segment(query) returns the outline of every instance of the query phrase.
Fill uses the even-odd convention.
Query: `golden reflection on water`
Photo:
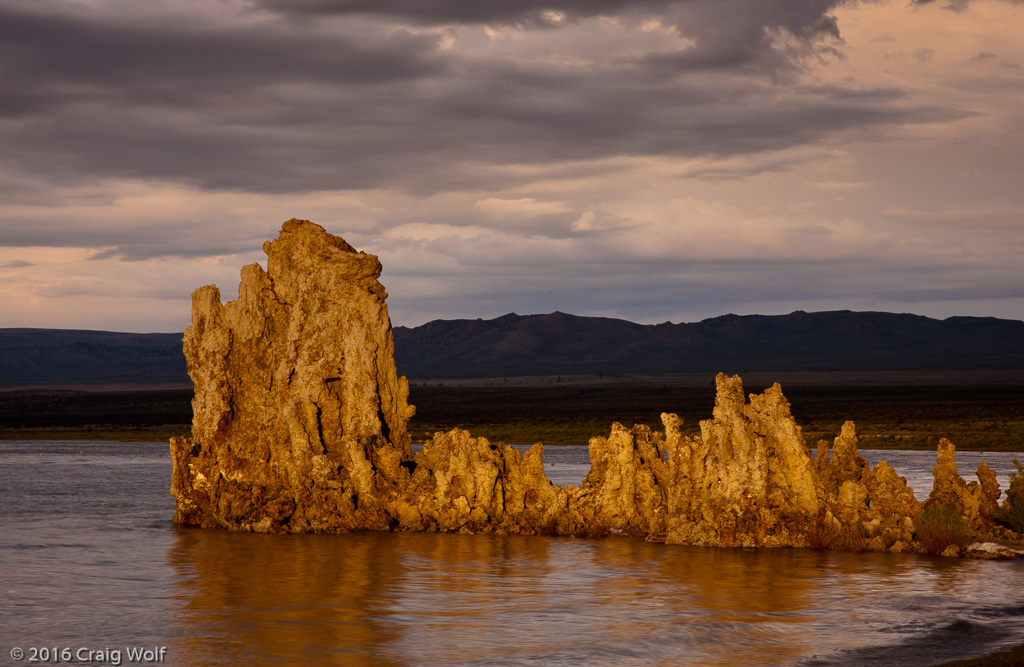
[[[703,549],[650,544],[625,537],[596,540],[536,537],[369,532],[340,535],[258,535],[178,528],[176,543],[167,555],[175,571],[180,602],[178,642],[170,652],[185,664],[373,665],[470,664],[627,664],[784,665],[823,649],[848,647],[859,622],[880,622],[872,605],[893,586],[953,592],[964,569],[938,564],[932,573],[916,557],[891,554],[840,554],[800,550]]]
[[[373,539],[353,539],[349,536],[306,536],[241,534],[210,530],[178,529],[178,539],[168,558],[178,574],[177,585],[185,601],[181,644],[173,654],[188,664],[317,664],[332,665],[389,664],[373,656],[376,648],[393,640],[392,629],[373,620],[377,610],[388,606],[386,582],[402,577],[402,566],[393,549]]]

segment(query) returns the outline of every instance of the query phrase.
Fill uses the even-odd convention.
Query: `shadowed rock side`
[[[790,547],[922,551],[916,521],[931,503],[954,508],[977,535],[1015,536],[996,525],[1002,514],[995,474],[982,463],[977,482],[966,483],[957,472],[952,444],[940,443],[933,493],[924,507],[887,462],[870,468],[858,452],[854,424],[847,422],[831,450],[824,440],[812,459],[779,384],[746,400],[740,378],[718,375],[714,418],[702,421],[698,437],[682,436],[677,415],[663,414],[664,433],[613,423],[609,436],[590,439],[591,471],[579,486],[552,486],[543,470],[543,446],[539,443],[526,453],[458,430],[437,434],[413,455],[405,427],[414,410],[407,403],[408,385],[395,371],[392,334],[377,257],[359,252],[310,221],[285,222],[278,240],[265,243],[268,271],[255,264],[243,268],[238,300],[222,305],[217,287],[205,286],[193,293],[193,323],[185,332],[184,350],[195,386],[193,438],[171,440],[176,523],[261,532],[336,532],[360,529],[593,536],[616,532],[671,543],[709,546]]]

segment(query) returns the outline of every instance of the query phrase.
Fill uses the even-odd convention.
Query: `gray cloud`
[[[1020,278],[1013,233],[1018,226],[1020,154],[1010,109],[1018,48],[1004,34],[957,52],[948,35],[930,34],[927,44],[903,38],[898,23],[920,17],[925,8],[875,7],[859,16],[860,27],[882,15],[897,23],[873,24],[847,46],[835,17],[870,0],[573,0],[502,2],[471,0],[256,0],[74,3],[0,0],[0,242],[17,258],[0,266],[24,284],[63,272],[65,284],[85,295],[101,273],[111,295],[131,276],[154,271],[136,291],[172,297],[204,282],[234,283],[240,259],[260,259],[259,248],[288,216],[310,217],[367,251],[381,254],[397,322],[554,309],[662,320],[778,308],[849,307],[971,298],[1015,299]],[[882,38],[900,55],[878,72]],[[930,12],[951,21],[972,19],[969,2],[958,1],[964,16]],[[961,65],[938,71],[955,51]]]
[[[966,10],[971,0],[949,0],[947,4],[942,8],[945,9],[957,12],[961,12]],[[911,0],[911,3],[915,5],[923,5],[932,4],[936,0]]]
[[[776,262],[754,260],[674,263],[667,261],[617,266],[611,273],[604,265],[573,263],[571,273],[550,264],[531,267],[528,280],[519,272],[492,271],[475,278],[471,287],[454,275],[438,281],[438,292],[432,295],[410,294],[398,286],[405,284],[385,271],[382,279],[390,291],[389,306],[395,321],[416,324],[431,319],[430,313],[444,312],[446,317],[495,317],[508,312],[551,312],[555,310],[621,317],[641,322],[692,321],[729,312],[781,314],[803,307],[810,310],[831,310],[838,304],[860,304],[856,309],[901,312],[911,311],[944,318],[955,305],[981,299],[1021,299],[1024,289],[1014,285],[1014,273],[997,267],[980,275],[965,275],[946,266],[919,262],[901,267],[873,258],[855,258],[842,262],[821,263],[813,260]],[[932,311],[927,304],[939,304]]]
[[[265,3],[281,13],[358,15],[353,25],[288,22],[220,23],[201,28],[180,22],[157,26],[108,17],[56,16],[9,10],[0,26],[0,85],[6,93],[0,113],[13,122],[0,129],[8,164],[61,183],[98,176],[168,180],[204,188],[275,192],[399,186],[424,193],[455,187],[488,187],[479,181],[480,164],[551,163],[626,155],[718,156],[762,152],[815,141],[838,132],[962,118],[963,110],[892,103],[899,91],[833,86],[829,89],[782,85],[770,75],[825,38],[839,38],[835,21],[828,13],[836,1],[787,0],[753,3],[728,0],[678,2],[518,3]],[[439,24],[499,21],[532,24],[524,18],[550,9],[578,19],[598,14],[659,13],[695,37],[697,46],[679,51],[618,55],[568,65],[559,57],[519,59],[441,49],[441,33],[415,33],[387,21]],[[775,48],[772,29],[788,33],[787,48]]]
[[[756,63],[773,68],[793,65],[788,59],[810,54],[820,42],[840,40],[836,19],[830,13],[835,7],[848,4],[847,0],[684,0],[527,0],[520,2],[479,2],[472,0],[352,0],[253,0],[255,6],[290,16],[365,16],[429,26],[474,24],[507,25],[538,29],[556,29],[596,15],[638,20],[654,17],[676,26],[682,34],[695,40],[695,48],[671,54],[662,54],[654,60],[675,69],[716,69]],[[794,40],[782,48],[777,38],[783,34]]]
[[[447,24],[495,24],[557,27],[558,21],[549,15],[553,12],[563,12],[570,20],[597,15],[613,15],[630,8],[637,10],[659,10],[674,3],[670,0],[553,0],[522,0],[515,2],[480,2],[469,0],[254,0],[253,5],[284,14],[312,16],[369,15],[430,25]]]
[[[139,261],[158,257],[197,258],[225,255],[258,255],[263,240],[270,237],[280,226],[280,220],[268,220],[257,229],[229,219],[219,223],[196,222],[150,213],[150,219],[145,222],[117,219],[107,221],[83,218],[77,219],[58,214],[22,219],[15,214],[0,216],[0,226],[3,230],[3,246],[10,248],[48,247],[53,248],[88,248],[88,259],[95,261],[114,258],[130,261]],[[11,269],[35,265],[26,261],[12,261],[0,265]]]
[[[137,22],[120,22],[114,17],[96,18],[44,15],[9,8],[0,22],[0,54],[4,63],[2,82],[6,93],[16,95],[14,110],[38,110],[52,104],[84,99],[130,103],[140,101],[176,106],[191,101],[206,101],[228,84],[228,91],[256,87],[276,82],[328,82],[347,85],[381,84],[418,78],[436,71],[436,39],[400,31],[361,40],[345,35],[324,35],[279,24],[272,26],[224,26],[207,30],[177,23],[163,27]]]

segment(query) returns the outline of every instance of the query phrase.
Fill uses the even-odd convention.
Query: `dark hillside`
[[[182,350],[182,334],[143,334],[77,330],[26,329],[0,329],[0,387],[39,385],[124,383],[129,384],[177,384],[189,382]]]
[[[612,318],[584,317],[557,312],[543,315],[507,315],[490,320],[438,320],[413,328],[394,328],[396,362],[400,373],[411,378],[478,378],[541,375],[646,375],[692,373],[809,372],[832,371],[993,371],[1024,370],[1024,322],[991,318],[957,317],[939,320],[909,314],[839,311],[811,313],[800,311],[781,316],[727,315],[692,323],[645,325]],[[112,384],[159,385],[188,383],[180,333],[142,334],[72,330],[0,329],[0,387]]]
[[[810,313],[799,311],[783,316],[727,315],[691,324],[642,325],[616,319],[580,317],[558,313],[524,316],[511,314],[492,320],[435,321],[417,328],[395,328],[396,361],[400,372],[410,377],[492,377],[549,374],[659,374],[664,373],[782,371],[1024,370],[1024,321],[960,317],[939,320],[908,314],[841,311]]]

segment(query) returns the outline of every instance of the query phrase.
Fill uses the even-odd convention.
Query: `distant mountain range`
[[[490,320],[437,320],[415,328],[395,327],[396,362],[400,372],[410,377],[495,377],[513,375],[589,374],[787,371],[950,370],[1024,370],[1024,321],[959,316],[941,320],[907,314],[840,311],[810,313],[798,311],[783,316],[721,316],[694,323],[643,325],[617,319],[575,316],[563,313],[523,316],[511,314]]]
[[[35,385],[94,384],[158,385],[190,382],[185,365],[181,333],[157,333],[145,334],[76,330],[11,328],[0,330],[0,387]]]
[[[695,372],[810,371],[1024,370],[1024,321],[958,316],[942,320],[907,314],[840,311],[809,313],[799,311],[784,316],[721,316],[694,323],[643,325],[619,319],[576,316],[559,312],[541,315],[507,315],[489,320],[436,320],[415,328],[395,327],[394,332],[398,372],[412,378],[492,377],[534,375],[691,373]],[[73,384],[123,384],[156,385],[188,382],[179,333],[141,334],[72,330],[0,329],[0,387]]]

